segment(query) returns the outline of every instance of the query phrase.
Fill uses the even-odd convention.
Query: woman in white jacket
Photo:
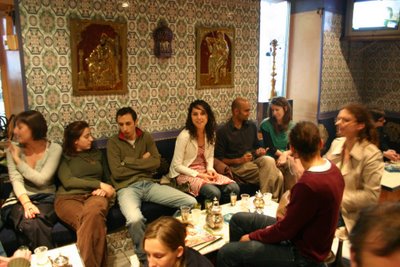
[[[238,194],[240,190],[238,185],[234,181],[227,177],[217,173],[213,167],[214,161],[214,155],[215,133],[216,123],[214,115],[209,104],[202,100],[196,100],[190,104],[185,127],[178,136],[176,142],[173,159],[170,168],[169,177],[176,178],[177,184],[183,184],[188,182],[190,186],[189,192],[195,196],[200,195],[207,199],[212,199],[216,197],[223,203],[229,202],[231,192]]]

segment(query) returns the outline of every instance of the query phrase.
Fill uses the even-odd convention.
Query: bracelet
[[[31,201],[29,200],[27,201],[23,203],[22,202],[22,206],[23,206],[28,203],[31,203]]]

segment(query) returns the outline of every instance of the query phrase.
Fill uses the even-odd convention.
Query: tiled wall
[[[38,110],[44,113],[49,125],[49,138],[58,140],[62,140],[63,128],[66,124],[75,120],[87,120],[93,128],[96,138],[107,137],[116,132],[117,126],[114,121],[115,113],[118,108],[129,105],[139,112],[139,125],[150,132],[166,132],[180,129],[184,124],[189,103],[198,97],[210,102],[219,123],[229,118],[231,101],[237,96],[249,97],[255,111],[257,95],[259,14],[259,1],[255,0],[154,0],[150,1],[132,0],[128,9],[117,8],[117,0],[19,0],[19,8],[22,30],[24,59],[29,108]],[[122,19],[127,21],[128,31],[127,39],[128,47],[128,93],[123,95],[87,96],[72,96],[72,87],[70,36],[68,20],[71,15],[84,19],[94,18],[108,20]],[[235,69],[234,88],[196,90],[196,33],[196,26],[221,26],[234,27],[236,36],[235,45]],[[174,57],[167,59],[159,59],[154,56],[152,33],[161,18],[165,19],[174,33],[173,49]]]
[[[377,105],[391,112],[400,112],[400,41],[349,41],[341,40],[342,26],[343,15],[325,12],[324,28],[322,73],[321,84],[320,107],[320,113],[335,111],[345,104],[351,102],[361,102],[367,105]]]
[[[354,55],[354,51],[359,51],[360,45],[356,43],[340,41],[342,30],[342,15],[336,14],[329,12],[325,12],[325,18],[323,22],[323,41],[322,64],[320,96],[320,113],[336,111],[346,104],[352,102],[361,102],[361,97],[362,83],[364,75],[363,70],[363,60],[361,55]]]

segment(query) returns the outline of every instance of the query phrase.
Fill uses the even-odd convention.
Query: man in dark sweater
[[[311,122],[299,122],[292,130],[289,136],[291,150],[294,156],[299,158],[305,170],[298,182],[291,188],[290,200],[284,217],[278,221],[274,218],[263,215],[250,213],[239,213],[234,215],[230,222],[230,243],[221,248],[218,254],[218,267],[231,266],[320,266],[330,252],[338,220],[339,209],[344,189],[344,181],[339,169],[328,160],[321,158],[320,151],[322,144],[318,128]]]
[[[250,184],[259,184],[262,193],[271,192],[274,199],[279,199],[283,191],[283,177],[281,172],[277,167],[274,158],[266,155],[266,150],[260,144],[257,135],[257,127],[254,122],[249,120],[250,112],[250,104],[248,100],[239,96],[233,101],[231,106],[232,116],[230,120],[218,130],[216,134],[215,157],[229,166],[236,180]]]
[[[160,165],[160,155],[154,142],[150,134],[136,127],[138,122],[136,113],[131,107],[125,107],[117,111],[116,118],[119,128],[119,133],[108,140],[107,147],[107,157],[111,172],[111,179],[114,186],[117,191],[117,195],[121,210],[127,221],[127,226],[135,247],[135,251],[140,261],[146,266],[147,258],[142,246],[142,241],[144,233],[146,220],[142,214],[140,209],[142,201],[152,202],[171,207],[178,208],[182,205],[192,206],[197,203],[196,199],[191,196],[169,186],[160,184],[153,182],[152,174]]]

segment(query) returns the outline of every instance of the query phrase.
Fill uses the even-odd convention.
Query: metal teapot
[[[213,203],[213,204],[210,210],[207,214],[206,219],[206,223],[208,227],[214,230],[217,230],[222,228],[223,226],[223,221],[222,210],[217,199],[215,197]]]
[[[257,191],[255,197],[253,201],[254,207],[255,205],[256,212],[262,214],[264,209],[265,203],[264,199],[263,198],[263,194],[259,191]]]
[[[64,256],[60,254],[59,256],[55,258],[52,262],[52,266],[55,267],[72,267],[71,263],[70,265],[69,262],[69,258],[66,256]]]

